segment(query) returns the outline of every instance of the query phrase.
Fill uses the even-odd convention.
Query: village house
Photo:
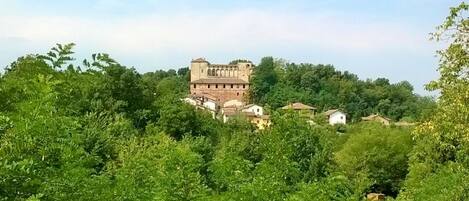
[[[366,117],[362,117],[362,121],[372,121],[382,123],[384,125],[390,125],[391,121],[392,120],[388,118],[380,115],[378,114],[374,114],[370,115]]]
[[[216,118],[216,116],[218,108],[217,102],[211,98],[200,96],[191,96],[183,99],[182,100],[182,101],[187,103],[196,107],[196,109],[206,110],[211,114],[213,118]]]
[[[292,110],[297,112],[301,115],[299,116],[310,118],[314,117],[316,108],[299,102],[295,102],[282,107],[283,110]]]
[[[346,123],[346,114],[337,109],[332,109],[325,112],[324,113],[324,114],[328,119],[329,124],[332,125],[341,124],[345,125]]]
[[[251,105],[241,106],[243,107],[230,106],[222,108],[221,110],[223,122],[226,123],[230,119],[234,117],[243,117],[247,119],[252,123],[259,129],[261,130],[266,128],[270,126],[271,125],[270,116],[264,114],[264,111],[262,107],[254,104],[249,104]]]
[[[258,116],[262,116],[264,114],[263,109],[261,106],[254,104],[250,104],[245,106],[244,106],[242,110],[242,112],[251,112]]]

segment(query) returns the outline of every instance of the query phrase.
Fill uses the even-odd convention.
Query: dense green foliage
[[[432,82],[427,86],[432,90],[440,90],[441,94],[436,112],[429,120],[417,127],[414,133],[416,145],[411,154],[410,161],[409,174],[403,192],[399,195],[400,200],[433,200],[437,201],[450,200],[469,200],[469,194],[469,70],[469,20],[467,16],[469,9],[469,4],[462,3],[458,7],[452,8],[450,15],[442,25],[438,27],[438,31],[433,35],[436,40],[448,40],[449,45],[446,49],[439,51],[440,59],[440,64],[439,68],[440,78]]]
[[[206,113],[180,101],[188,92],[189,68],[140,74],[134,69],[123,66],[106,54],[95,54],[78,66],[73,56],[74,44],[58,45],[44,55],[29,55],[19,58],[6,68],[0,79],[0,196],[0,200],[189,200],[280,200],[357,201],[364,200],[367,193],[384,193],[392,200],[469,200],[469,91],[468,20],[463,17],[469,8],[465,3],[451,10],[451,15],[434,36],[439,39],[450,30],[451,45],[441,52],[440,78],[429,85],[430,89],[442,91],[438,102],[413,94],[411,85],[407,82],[391,84],[385,79],[361,81],[353,74],[336,71],[331,65],[289,64],[267,57],[255,68],[250,97],[253,101],[269,105],[273,126],[264,130],[258,130],[243,117],[233,118],[225,124]],[[336,127],[328,125],[319,115],[312,122],[296,112],[274,110],[290,101],[300,101],[317,106],[322,110],[330,108],[343,108],[355,120],[364,115],[377,112],[399,119],[422,121],[415,127],[401,127],[361,122]]]
[[[372,185],[370,190],[373,192],[382,192],[388,195],[397,195],[401,184],[407,174],[408,162],[407,156],[412,147],[412,143],[409,128],[382,128],[382,126],[377,124],[364,124],[355,127],[351,133],[357,133],[348,139],[341,149],[335,156],[339,169],[343,171],[348,177],[352,178],[366,176],[370,181]]]
[[[262,59],[261,63],[254,68],[254,73],[251,80],[252,84],[251,91],[251,100],[254,102],[268,105],[275,109],[283,106],[291,102],[299,101],[317,107],[321,112],[330,109],[341,109],[349,115],[349,118],[355,121],[360,119],[360,117],[367,116],[373,113],[379,113],[395,120],[417,121],[422,119],[429,115],[434,105],[434,101],[429,97],[423,97],[413,93],[413,87],[409,82],[405,81],[391,84],[388,79],[380,78],[373,80],[369,79],[365,81],[359,80],[357,76],[346,71],[342,72],[337,70],[331,65],[317,65],[305,63],[300,64],[290,63],[286,63],[281,60],[276,60],[271,57],[267,57]]]
[[[0,80],[1,97],[3,104],[0,110],[0,200],[222,200],[296,200],[309,199],[324,200],[359,200],[369,191],[396,192],[405,175],[407,160],[406,154],[411,146],[405,139],[411,135],[393,128],[384,129],[379,125],[355,125],[343,134],[338,135],[335,128],[324,124],[312,125],[302,116],[296,113],[272,111],[273,127],[259,132],[245,119],[237,118],[225,124],[218,120],[212,119],[210,114],[179,101],[188,93],[188,68],[139,74],[134,69],[123,66],[105,54],[95,54],[80,67],[73,63],[73,43],[53,48],[46,56],[30,55],[20,58],[9,66]],[[396,156],[387,158],[397,169],[374,164],[384,158],[363,148],[350,153],[375,157],[362,167],[344,168],[344,164],[340,157],[347,157],[348,151],[362,142],[364,128],[369,128],[366,133],[381,140],[375,142],[386,145],[381,151]],[[276,82],[276,74],[271,74],[257,81]],[[399,150],[388,149],[395,140],[403,140]],[[361,177],[356,177],[352,171],[360,172]],[[272,90],[266,85],[261,90]],[[354,165],[358,161],[347,161]],[[320,192],[315,192],[319,189],[328,189]],[[397,171],[404,174],[393,175]]]

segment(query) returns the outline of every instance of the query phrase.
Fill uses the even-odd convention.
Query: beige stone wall
[[[249,89],[249,84],[244,84],[244,88],[243,89],[243,84],[232,84],[234,88],[231,88],[231,84],[210,84],[210,89],[208,86],[209,84],[191,84],[190,89],[191,94],[194,95],[201,95],[208,94],[219,99],[215,101],[218,101],[220,105],[223,105],[223,103],[229,100],[238,100],[244,102],[245,102],[246,97]]]
[[[250,76],[252,72],[252,63],[245,63],[241,62],[237,64],[239,65],[238,66],[239,72],[238,78],[243,80],[247,82],[249,82]]]
[[[252,70],[253,64],[246,62],[241,62],[236,65],[230,65],[210,64],[207,62],[191,62],[191,81],[202,79],[213,78],[237,78],[247,82],[249,82],[250,77]]]
[[[197,80],[201,79],[205,79],[208,78],[207,73],[207,71],[209,64],[205,62],[192,62],[191,65],[191,69],[190,67],[191,73],[191,82]]]

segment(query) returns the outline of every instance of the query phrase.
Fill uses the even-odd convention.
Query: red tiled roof
[[[337,109],[332,109],[330,110],[329,110],[323,113],[327,116],[329,116],[336,112],[343,112]]]
[[[282,109],[286,109],[301,110],[314,110],[317,108],[307,105],[306,105],[302,103],[297,102],[295,103],[294,103],[287,105],[283,107],[282,108]]]
[[[362,120],[373,120],[375,118],[382,118],[389,121],[392,120],[388,118],[380,115],[378,114],[372,114],[366,117],[362,117]]]

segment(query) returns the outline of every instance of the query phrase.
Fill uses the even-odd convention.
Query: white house
[[[213,119],[214,118],[216,117],[217,107],[217,102],[209,98],[201,96],[192,96],[180,100],[194,106],[198,109],[205,110],[212,114]]]
[[[181,99],[181,100],[191,105],[196,106],[197,105],[197,101],[191,98],[187,97],[183,99]]]
[[[215,101],[208,99],[203,102],[203,107],[204,107],[213,111],[216,111],[217,108],[216,107],[217,103]]]
[[[261,106],[254,104],[251,104],[244,106],[242,110],[242,112],[251,112],[255,114],[256,116],[260,116],[264,115],[263,108]]]
[[[332,109],[334,110],[329,110],[324,113],[328,119],[329,124],[331,125],[340,124],[346,124],[346,114],[336,109]]]

